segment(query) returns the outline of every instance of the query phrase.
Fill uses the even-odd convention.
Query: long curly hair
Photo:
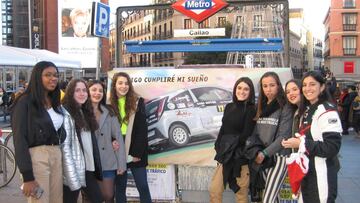
[[[85,81],[81,79],[72,79],[69,83],[66,89],[65,94],[65,95],[62,101],[63,105],[67,110],[73,118],[75,122],[75,126],[77,134],[80,135],[81,130],[83,129],[88,130],[94,133],[97,128],[98,130],[98,124],[94,115],[90,97],[89,95],[88,98],[85,103],[81,105],[76,102],[74,98],[75,89],[77,84],[82,82],[85,86],[87,90],[87,94],[90,95],[88,87]]]
[[[116,114],[119,120],[120,124],[125,123],[127,123],[131,114],[135,113],[135,112],[137,108],[137,104],[138,95],[134,90],[130,77],[127,73],[123,72],[119,72],[113,75],[110,94],[110,103]],[[127,79],[129,87],[128,93],[126,94],[125,105],[125,110],[126,114],[124,118],[125,119],[121,119],[120,112],[119,114],[118,101],[119,97],[118,97],[116,89],[116,84],[118,80],[120,77],[124,77]]]

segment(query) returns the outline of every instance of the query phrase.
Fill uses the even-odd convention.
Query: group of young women
[[[339,116],[331,96],[326,86],[326,81],[319,72],[311,71],[304,75],[301,81],[292,79],[286,83],[284,91],[278,75],[273,72],[266,72],[259,81],[259,92],[256,108],[254,97],[255,93],[253,84],[249,78],[245,77],[241,78],[235,83],[233,91],[233,102],[226,105],[219,134],[215,144],[217,166],[209,188],[210,202],[217,203],[222,202],[222,194],[226,185],[235,192],[236,202],[247,203],[249,188],[252,201],[261,201],[265,203],[279,202],[279,192],[287,173],[286,159],[291,152],[296,152],[300,145],[305,146],[309,160],[309,169],[301,183],[299,202],[312,203],[324,203],[335,202],[337,194],[337,174],[340,167],[337,155],[340,149],[342,128]],[[306,138],[302,139],[294,135],[298,133]]]
[[[13,129],[16,161],[23,179],[22,189],[29,202],[57,202],[76,203],[81,190],[83,202],[115,202],[126,202],[127,170],[132,172],[142,203],[151,202],[146,172],[147,160],[147,129],[144,100],[135,93],[129,75],[123,72],[113,75],[110,93],[110,106],[105,103],[105,86],[99,81],[86,82],[80,79],[72,79],[66,89],[64,97],[60,103],[59,75],[57,67],[52,62],[42,61],[34,66],[28,88],[21,96],[16,99],[12,109],[11,123]],[[210,202],[222,202],[222,194],[227,184],[235,193],[237,202],[248,202],[249,187],[252,199],[268,203],[277,202],[280,188],[287,174],[286,157],[301,145],[305,146],[309,160],[309,170],[302,182],[299,202],[335,202],[337,191],[337,174],[339,167],[337,155],[340,149],[342,128],[340,119],[326,85],[326,80],[317,72],[307,72],[301,81],[291,80],[286,83],[284,92],[278,75],[273,72],[267,72],[260,78],[257,104],[255,104],[255,88],[250,78],[243,77],[236,81],[233,90],[233,102],[226,105],[219,134],[215,144],[217,167],[210,186]],[[296,138],[297,133],[301,134],[305,139]]]
[[[14,141],[16,162],[22,176],[23,182],[22,188],[24,195],[28,197],[28,202],[57,202],[76,203],[81,190],[83,202],[114,202],[114,195],[117,202],[126,202],[127,170],[131,170],[140,195],[141,202],[150,203],[151,198],[147,181],[146,169],[147,163],[147,128],[144,101],[135,93],[129,76],[125,73],[116,73],[112,79],[111,94],[110,93],[111,105],[105,104],[105,87],[100,81],[92,81],[88,83],[81,79],[72,79],[66,89],[64,97],[60,103],[59,74],[58,69],[52,62],[42,61],[34,66],[28,88],[15,102],[11,111],[11,122],[14,134]]]

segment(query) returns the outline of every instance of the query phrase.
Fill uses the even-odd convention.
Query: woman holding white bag
[[[299,202],[311,203],[324,202],[335,202],[337,194],[337,173],[339,169],[339,164],[337,155],[340,149],[341,143],[341,136],[342,128],[340,119],[336,107],[332,102],[332,99],[326,87],[326,81],[318,72],[310,71],[303,76],[302,83],[302,91],[303,95],[299,108],[299,112],[301,119],[299,131],[301,135],[306,135],[302,143],[300,138],[290,138],[281,143],[286,148],[294,148],[305,147],[309,160],[309,171],[305,176],[301,183],[301,190]]]

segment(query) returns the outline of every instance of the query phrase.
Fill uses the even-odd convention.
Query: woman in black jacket
[[[244,149],[246,140],[251,134],[255,125],[254,116],[255,118],[255,95],[253,83],[248,77],[242,77],[236,81],[233,90],[233,102],[226,105],[219,134],[215,143],[216,154],[215,158],[218,162],[209,190],[210,196],[210,202],[217,203],[222,202],[222,194],[226,185],[229,184],[229,187],[234,191],[236,198],[236,202],[243,203],[248,203],[248,197],[249,175],[248,160],[244,155]]]
[[[147,150],[148,146],[147,127],[144,99],[138,96],[134,90],[130,77],[127,73],[120,72],[113,75],[110,96],[111,104],[117,115],[120,123],[121,131],[125,141],[125,147],[127,159],[127,168],[131,170],[133,176],[140,195],[140,203],[151,203],[151,197],[147,181],[146,167],[148,164],[148,154]],[[116,202],[126,202],[127,173],[126,172],[122,175],[118,175],[116,179]]]
[[[57,67],[52,62],[42,61],[34,66],[31,76],[29,86],[24,93],[15,100],[11,110],[11,124],[14,135],[15,159],[23,179],[23,194],[28,197],[28,202],[48,202],[63,203],[62,159],[60,147],[61,142],[64,140],[66,135],[62,134],[63,115],[60,104],[60,90],[58,84],[59,73]]]

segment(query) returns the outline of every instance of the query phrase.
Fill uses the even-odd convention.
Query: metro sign
[[[221,0],[180,0],[173,4],[172,3],[172,8],[185,15],[191,18],[197,22],[199,23],[203,21],[217,12],[228,5],[228,4],[224,2]]]

